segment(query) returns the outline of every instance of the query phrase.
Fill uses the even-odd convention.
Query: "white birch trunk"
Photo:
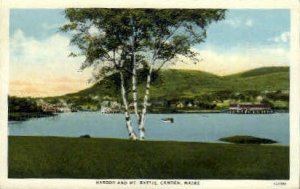
[[[147,111],[148,102],[149,96],[149,92],[151,84],[151,77],[153,69],[153,63],[151,63],[149,71],[147,76],[147,80],[145,93],[144,97],[143,106],[140,123],[139,126],[140,136],[140,140],[143,140],[145,137],[145,119]]]
[[[132,32],[132,58],[133,63],[132,74],[132,92],[133,100],[134,112],[136,116],[137,120],[137,125],[141,124],[140,123],[140,119],[141,117],[138,110],[138,102],[137,95],[138,97],[137,88],[137,71],[135,48],[135,36],[136,38],[135,32],[135,28],[133,23],[133,19],[131,16]]]
[[[127,129],[129,134],[129,138],[133,140],[137,140],[137,137],[131,124],[131,120],[129,112],[128,104],[126,96],[126,93],[124,85],[124,77],[122,72],[120,71],[121,88],[121,93],[123,101],[123,103],[125,108],[124,115],[125,113],[126,127]]]
[[[137,118],[138,124],[139,126],[140,122],[140,116],[138,112],[138,108],[137,97],[138,93],[137,95],[137,81],[136,76],[137,78],[136,67],[136,63],[135,46],[134,42],[135,34],[133,31],[132,48],[133,63],[132,76],[132,89],[133,101],[134,111]]]
[[[134,111],[138,121],[138,125],[140,122],[140,116],[138,112],[138,108],[137,97],[138,96],[137,91],[137,87],[136,70],[135,59],[135,55],[133,52],[133,62],[134,66],[133,64],[132,77],[132,89],[133,101]]]

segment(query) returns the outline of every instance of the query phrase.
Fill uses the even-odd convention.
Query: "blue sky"
[[[11,82],[10,93],[15,95],[24,96],[32,95],[35,96],[43,96],[61,94],[68,92],[74,92],[83,88],[87,87],[87,82],[90,72],[79,73],[78,69],[83,58],[72,59],[67,57],[71,48],[68,46],[69,36],[65,34],[58,32],[58,27],[67,22],[64,17],[63,10],[39,9],[13,9],[10,13],[10,55]],[[186,69],[194,69],[206,71],[221,75],[229,74],[258,67],[271,66],[285,66],[289,65],[289,44],[290,22],[290,14],[288,10],[243,10],[227,10],[226,19],[220,22],[211,24],[207,31],[207,38],[205,43],[197,45],[193,49],[198,52],[200,57],[203,61],[196,65],[188,64],[189,60],[181,57],[182,61],[187,63],[170,66],[171,68]],[[26,83],[21,82],[24,78],[28,78],[29,74],[32,79]],[[73,88],[67,82],[73,82]],[[47,88],[41,86],[47,83]],[[31,94],[27,91],[33,91]]]
[[[214,23],[209,27],[206,43],[198,46],[203,47],[207,45],[212,45],[223,50],[227,50],[233,47],[238,46],[246,42],[252,45],[274,45],[274,41],[268,40],[273,36],[277,36],[284,32],[289,31],[290,25],[290,15],[288,10],[244,10],[231,10],[227,11],[225,21]],[[63,10],[47,9],[12,9],[10,16],[11,21],[10,32],[11,35],[19,29],[23,31],[26,36],[35,38],[41,40],[50,36],[57,32],[57,26],[60,26],[67,21],[64,17]],[[289,44],[285,44],[287,48]],[[246,24],[247,20],[249,24]]]
[[[61,25],[66,22],[66,21],[64,17],[63,10],[49,9],[12,9],[10,13],[10,35],[12,35],[19,29],[23,31],[25,35],[30,37],[34,37],[37,39],[41,40],[48,37],[56,32],[57,32],[57,26]]]
[[[216,23],[210,26],[208,33],[208,37],[205,45],[212,45],[220,49],[224,50],[228,50],[237,46],[241,46],[246,43],[253,46],[268,45],[274,45],[274,41],[268,39],[290,30],[290,25],[289,16],[289,11],[285,10],[231,10],[227,12],[226,19],[220,23]],[[289,46],[286,42],[285,47]]]

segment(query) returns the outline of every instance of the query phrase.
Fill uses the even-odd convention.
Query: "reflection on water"
[[[190,141],[197,141],[214,142],[223,137],[235,135],[248,135],[272,139],[277,141],[282,144],[289,144],[289,114],[285,113],[249,115],[245,114],[229,114],[221,113],[219,114],[148,114],[146,122],[146,139],[153,140],[167,140]],[[9,135],[46,136],[64,136],[77,137],[81,135],[88,134],[94,137],[121,138],[127,138],[127,132],[125,126],[124,118],[123,114],[102,114],[95,112],[78,112],[74,113],[64,113],[54,117],[39,118],[21,122],[9,122]],[[170,117],[174,118],[174,123],[165,123],[160,119]],[[134,119],[132,123],[137,123]]]

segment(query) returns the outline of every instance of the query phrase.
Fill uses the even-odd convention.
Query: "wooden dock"
[[[231,104],[227,112],[231,114],[269,114],[274,113],[274,112],[270,106],[265,104]]]

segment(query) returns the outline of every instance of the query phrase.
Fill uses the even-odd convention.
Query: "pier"
[[[250,104],[246,103],[244,104],[231,104],[229,107],[228,113],[235,114],[269,114],[274,113],[274,112],[270,106],[265,104]]]

